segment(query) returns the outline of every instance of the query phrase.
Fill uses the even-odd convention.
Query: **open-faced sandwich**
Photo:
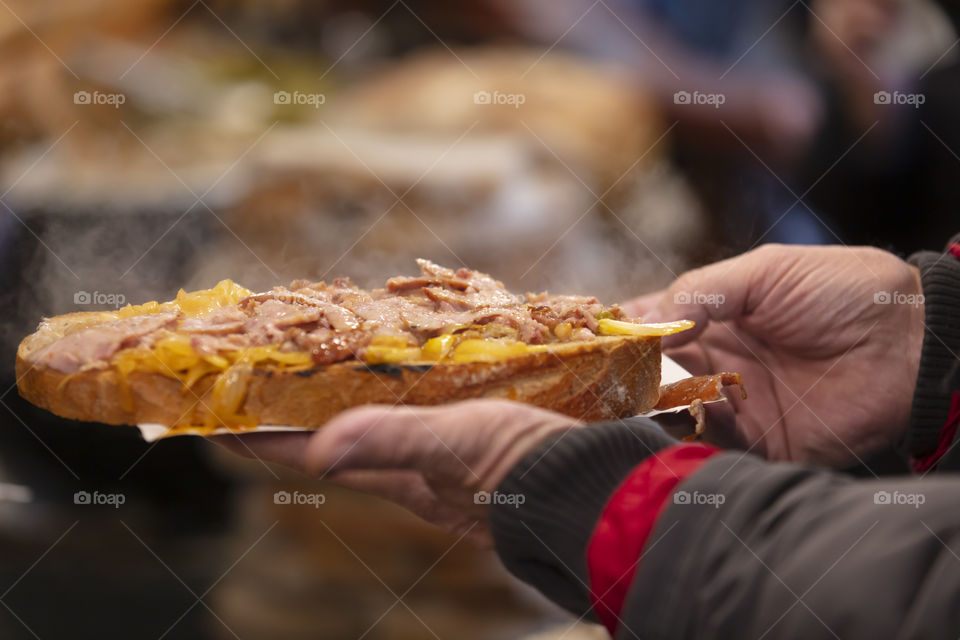
[[[541,406],[588,421],[633,415],[656,405],[660,393],[660,337],[693,326],[690,322],[646,324],[627,318],[619,307],[602,305],[593,297],[540,294],[514,295],[491,276],[464,268],[453,270],[419,259],[420,276],[390,278],[383,289],[364,291],[345,279],[316,283],[302,280],[256,294],[226,279],[207,291],[183,292],[170,302],[150,302],[113,311],[72,313],[47,319],[19,346],[16,368],[21,396],[63,417],[117,424],[159,423],[170,427],[170,433],[207,433],[219,428],[245,431],[264,424],[316,428],[342,410],[367,403],[433,405],[471,398],[504,398]]]

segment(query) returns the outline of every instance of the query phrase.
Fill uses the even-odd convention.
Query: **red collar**
[[[912,460],[912,466],[916,472],[923,473],[935,466],[952,445],[960,422],[960,391],[955,391],[952,396],[951,405],[947,420],[941,431],[940,440],[936,449],[931,453]]]

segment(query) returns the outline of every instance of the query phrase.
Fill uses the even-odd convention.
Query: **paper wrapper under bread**
[[[166,425],[151,423],[137,425],[144,440],[150,442],[166,437],[171,437],[185,435],[211,435],[207,433],[201,433],[199,429],[195,432],[188,429],[179,429],[172,434]],[[663,354],[661,368],[661,385],[671,384],[692,377],[690,373],[676,362]],[[313,430],[301,427],[274,425],[263,425],[243,433],[298,431],[308,431]],[[665,413],[676,413],[689,410],[690,403],[685,403],[673,407],[654,409],[638,415],[648,417]],[[716,402],[725,402],[725,398],[721,396],[714,400],[705,401],[704,404],[710,404]],[[220,434],[235,433],[225,429],[218,429],[212,435]]]

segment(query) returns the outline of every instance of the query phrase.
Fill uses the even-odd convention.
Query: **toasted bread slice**
[[[257,425],[277,425],[317,428],[344,409],[365,404],[437,405],[472,398],[499,398],[519,401],[557,411],[581,420],[592,421],[629,416],[647,409],[657,403],[660,378],[660,337],[598,336],[594,340],[554,344],[544,349],[491,362],[448,363],[420,362],[369,365],[356,360],[292,371],[267,364],[258,364],[246,381],[246,390],[239,411]],[[180,380],[157,373],[134,371],[124,378],[113,368],[88,368],[66,375],[32,359],[31,355],[70,332],[103,322],[110,314],[74,313],[48,319],[19,345],[16,364],[19,394],[32,403],[66,418],[117,424],[161,423],[172,427],[170,434],[204,431],[204,416],[208,415],[216,375],[205,376],[186,389]],[[239,431],[245,427],[217,424]]]

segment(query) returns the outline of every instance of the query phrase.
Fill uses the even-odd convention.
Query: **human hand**
[[[486,520],[490,503],[476,503],[477,492],[493,493],[505,475],[528,451],[550,435],[580,426],[574,418],[522,404],[497,400],[476,400],[435,407],[364,406],[341,413],[315,433],[269,433],[217,436],[211,439],[240,455],[282,463],[307,474],[379,496],[403,506],[425,520],[458,535],[462,534],[483,546],[493,546]]]
[[[687,318],[697,322],[695,329],[664,339],[665,352],[696,375],[728,370],[741,372],[750,396],[746,402],[731,394],[729,399],[735,415],[735,434],[768,459],[813,462],[840,467],[849,465],[871,453],[896,445],[907,427],[918,370],[924,327],[924,311],[919,271],[890,253],[872,248],[765,246],[749,253],[681,275],[668,289],[623,304],[627,312],[653,322]]]

